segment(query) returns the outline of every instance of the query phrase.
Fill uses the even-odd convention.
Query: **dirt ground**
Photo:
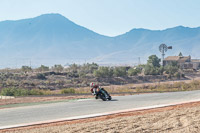
[[[0,131],[4,133],[28,133],[26,132],[33,133],[83,133],[87,132],[104,133],[122,133],[126,132],[127,133],[131,132],[138,133],[168,133],[200,133],[200,102],[193,102],[195,103],[190,103],[179,105],[161,108],[147,110],[131,112],[100,117],[87,119],[78,120],[48,124],[41,125],[21,128],[16,129],[4,130]]]
[[[27,97],[20,97],[12,99],[0,99],[0,105],[14,104],[27,103],[43,102],[56,101],[66,100],[79,99],[87,98],[91,98],[94,96],[86,95],[76,95],[74,96],[43,96]],[[1,110],[1,106],[0,108]]]

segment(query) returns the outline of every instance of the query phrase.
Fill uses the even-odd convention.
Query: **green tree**
[[[114,76],[118,77],[122,77],[127,76],[127,72],[126,67],[115,67],[114,71],[113,72]]]
[[[65,69],[64,68],[63,66],[59,64],[60,65],[55,65],[52,67],[53,71],[60,72],[61,72]]]
[[[165,66],[164,70],[165,68],[166,73],[170,75],[171,76],[175,76],[175,73],[177,77],[177,73],[179,70],[179,68],[176,62],[172,62],[172,63],[166,66]]]
[[[154,67],[153,65],[147,64],[144,69],[145,70],[144,73],[146,75],[161,75],[163,72],[163,68],[161,67]]]
[[[42,80],[46,80],[45,74],[41,73],[38,73],[37,76],[38,79]]]
[[[74,63],[75,64],[71,64],[68,69],[70,72],[74,73],[78,73],[78,71],[80,68],[80,66]]]
[[[95,69],[96,70],[97,70],[99,66],[97,65],[99,64],[94,63],[90,64],[88,62],[86,66],[88,67],[88,71],[89,73],[93,73]]]
[[[112,68],[108,67],[99,67],[99,69],[98,70],[94,70],[94,76],[97,77],[112,77],[113,73],[113,72]]]
[[[21,70],[26,73],[27,72],[33,71],[32,70],[32,68],[28,66],[22,66]]]
[[[152,65],[154,67],[160,67],[160,61],[161,61],[156,55],[152,55],[150,56],[149,57],[149,58],[147,62],[147,64]]]
[[[99,66],[95,63],[90,64],[88,63],[86,64],[82,64],[84,65],[80,66],[80,69],[81,73],[90,74],[91,74],[95,71],[93,70],[97,70]]]
[[[17,88],[3,88],[1,92],[1,95],[6,96],[25,96],[29,95],[29,90],[25,89]]]
[[[146,65],[144,71],[145,69],[144,74],[147,75],[154,75],[155,73],[155,67],[154,69],[153,65],[148,64]]]
[[[141,69],[136,67],[128,69],[128,76],[134,76],[138,74],[139,73],[141,73]]]
[[[183,55],[180,51],[179,56],[181,56],[182,58]]]
[[[47,66],[42,65],[38,68],[36,69],[41,72],[49,71],[49,67]]]

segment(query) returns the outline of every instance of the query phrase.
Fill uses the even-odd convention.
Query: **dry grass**
[[[168,92],[181,91],[185,91],[196,90],[200,89],[200,80],[192,80],[188,81],[172,81],[164,82],[148,83],[136,84],[118,85],[102,86],[110,93],[135,93],[152,92]],[[88,87],[84,87],[86,88],[77,88],[75,89],[75,93],[83,94],[86,93],[90,93],[90,88]]]

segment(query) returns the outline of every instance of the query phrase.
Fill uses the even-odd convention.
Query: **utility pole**
[[[32,67],[32,63],[30,59],[30,69]]]
[[[141,64],[140,57],[138,59],[138,65],[140,65]]]

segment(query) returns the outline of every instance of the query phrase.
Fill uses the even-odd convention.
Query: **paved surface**
[[[162,93],[150,94],[146,94],[127,96],[119,96],[113,97],[113,101],[106,101],[91,99],[82,100],[66,102],[56,103],[41,105],[13,108],[0,110],[0,129],[4,127],[8,127],[14,125],[24,124],[29,123],[33,123],[43,121],[47,121],[57,119],[67,118],[71,117],[87,115],[110,112],[120,110],[126,110],[136,108],[140,108],[152,106],[156,106],[166,104],[171,104],[179,102],[185,102],[193,100],[199,100],[200,98],[200,91],[191,91],[189,92],[180,92]]]

